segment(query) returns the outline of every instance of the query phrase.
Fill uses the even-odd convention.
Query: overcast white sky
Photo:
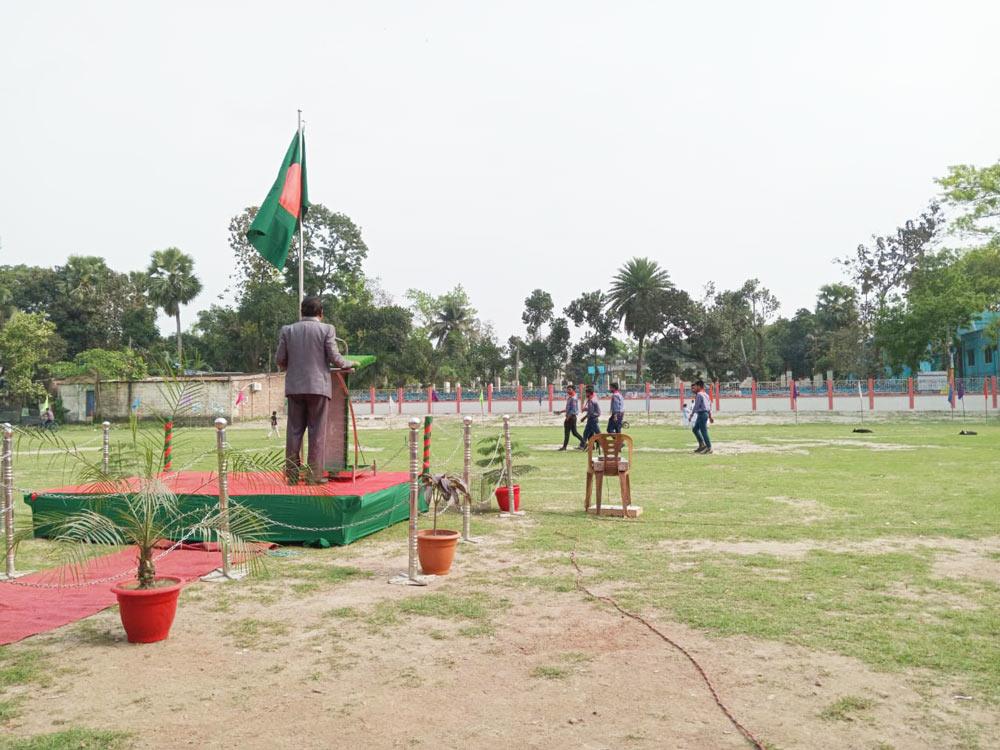
[[[152,250],[175,245],[193,256],[206,291],[185,316],[187,324],[225,288],[231,263],[226,231],[230,217],[266,195],[295,126],[296,108],[306,111],[311,198],[356,220],[370,248],[369,269],[398,300],[409,286],[439,293],[461,282],[503,338],[520,325],[521,302],[535,286],[549,290],[560,308],[581,291],[596,288],[629,256],[657,258],[679,285],[695,293],[707,280],[728,288],[756,275],[780,297],[785,314],[813,303],[817,286],[840,276],[830,260],[919,212],[937,191],[933,181],[953,163],[993,163],[1000,155],[1000,68],[996,56],[1000,2],[933,2],[603,2],[175,2],[6,2],[0,8],[0,263],[61,264],[70,253],[103,255],[118,270],[143,269]]]

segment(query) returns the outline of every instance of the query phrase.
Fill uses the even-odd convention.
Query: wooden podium
[[[363,469],[368,468],[356,464],[354,446],[349,439],[352,429],[353,418],[350,401],[350,390],[351,373],[344,370],[332,370],[330,374],[331,382],[331,399],[328,407],[325,455],[323,465],[331,479],[347,475],[354,476]],[[376,362],[375,357],[370,355],[344,355],[352,363],[354,374]]]

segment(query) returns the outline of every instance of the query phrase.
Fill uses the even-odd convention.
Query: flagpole
[[[299,251],[298,280],[298,301],[300,311],[304,295],[304,237],[303,224],[304,214],[300,203],[299,218],[299,242],[300,246]],[[301,114],[302,110],[298,109],[298,133],[300,162],[303,161],[303,130]]]

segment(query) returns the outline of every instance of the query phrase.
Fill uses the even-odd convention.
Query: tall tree
[[[617,273],[612,282],[608,299],[608,310],[629,334],[637,339],[638,344],[636,378],[642,380],[644,365],[644,346],[648,337],[662,330],[667,316],[671,293],[674,289],[667,272],[654,260],[636,257],[629,260]]]
[[[368,248],[362,237],[361,231],[347,215],[332,211],[321,204],[313,204],[303,220],[303,232],[305,244],[304,285],[306,294],[321,296],[335,303],[368,302],[370,296],[362,266],[368,255]],[[299,250],[298,241],[294,239],[290,248],[288,261],[284,270],[286,286],[290,289],[297,289],[298,257]]]
[[[617,325],[617,318],[608,311],[608,299],[601,290],[586,292],[569,304],[563,311],[576,328],[584,328],[584,336],[573,348],[570,359],[571,373],[577,380],[587,374],[587,359],[592,362],[594,370],[590,380],[596,383],[599,357],[602,351],[605,358],[612,357],[618,348],[614,335]]]
[[[181,332],[180,308],[194,299],[201,292],[202,284],[193,271],[193,259],[176,248],[172,247],[153,252],[147,273],[149,278],[148,293],[150,300],[167,314],[175,317],[176,323],[177,350],[178,362],[183,367],[183,346]]]
[[[1,395],[17,403],[23,404],[38,401],[44,398],[45,390],[40,382],[42,366],[55,360],[61,352],[64,344],[57,334],[55,325],[40,313],[16,312],[0,331],[0,365],[4,367],[5,392]]]
[[[943,188],[945,201],[960,212],[951,225],[957,230],[982,236],[995,237],[1000,231],[1000,160],[995,164],[980,168],[970,165],[950,166],[948,175],[938,180],[939,185]]]
[[[552,319],[554,306],[551,294],[541,289],[535,289],[525,300],[525,309],[522,314],[522,320],[530,337],[534,339],[540,338],[541,330],[544,325]]]

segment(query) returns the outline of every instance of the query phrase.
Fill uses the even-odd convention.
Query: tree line
[[[636,380],[664,381],[701,376],[717,380],[772,379],[789,370],[797,377],[831,373],[836,377],[884,375],[929,359],[944,361],[958,331],[981,312],[1000,308],[1000,162],[986,167],[958,166],[938,181],[941,191],[921,214],[835,260],[844,277],[820,287],[814,305],[779,317],[780,301],[757,277],[734,289],[718,289],[713,283],[692,293],[674,286],[668,270],[653,258],[637,256],[623,264],[606,290],[587,291],[559,307],[548,291],[536,288],[525,298],[522,316],[526,335],[503,338],[479,315],[461,284],[438,296],[415,288],[396,301],[364,270],[369,251],[359,228],[349,217],[317,203],[304,217],[305,291],[325,298],[327,313],[350,352],[376,354],[377,362],[363,377],[379,387],[452,381],[471,384],[501,380],[539,383],[560,374],[570,382],[591,381],[599,363],[628,361]],[[0,400],[26,402],[44,398],[43,379],[76,375],[134,380],[179,365],[194,371],[251,372],[274,370],[273,354],[278,328],[296,318],[298,247],[294,242],[284,271],[273,268],[245,240],[257,208],[249,207],[229,221],[229,247],[235,263],[229,286],[214,305],[181,316],[185,306],[202,291],[193,259],[175,247],[153,252],[146,271],[123,273],[110,268],[102,257],[73,255],[61,266],[0,265]],[[175,335],[162,337],[155,324],[158,309],[175,318]],[[988,332],[997,346],[997,325]]]

